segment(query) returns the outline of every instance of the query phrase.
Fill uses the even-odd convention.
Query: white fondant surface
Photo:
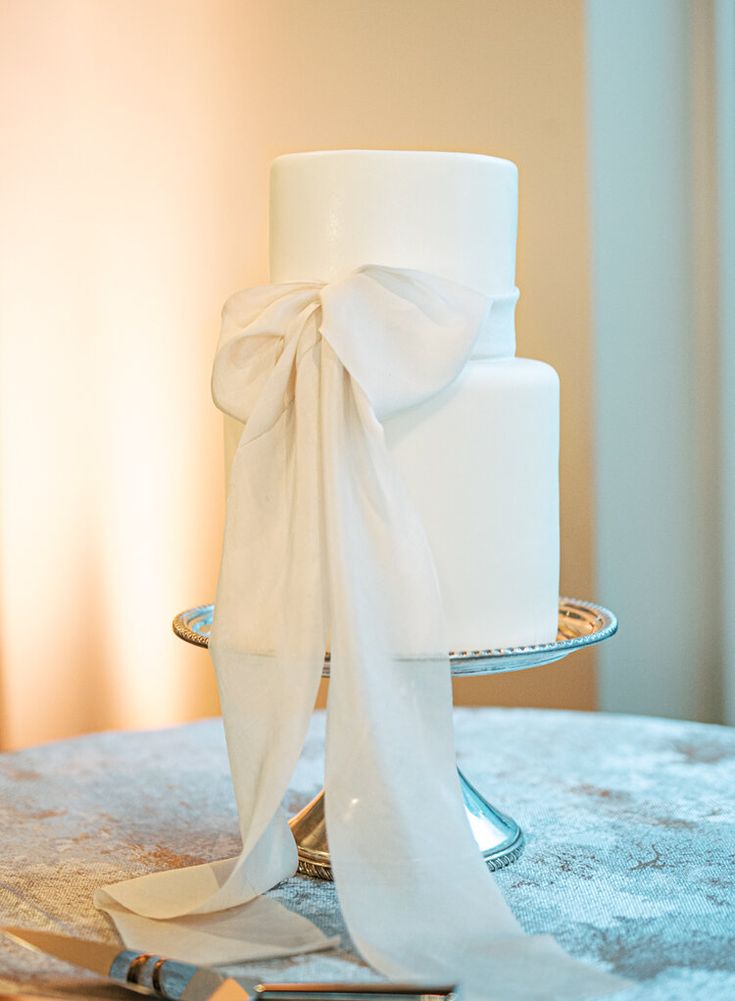
[[[388,446],[424,524],[433,551],[443,598],[450,649],[472,649],[546,642],[556,636],[559,563],[558,493],[559,393],[557,373],[540,362],[513,358],[491,361],[471,360],[462,376],[445,392],[418,408],[391,418],[384,424]],[[271,174],[270,256],[272,281],[330,281],[365,263],[430,271],[489,294],[507,294],[514,288],[517,211],[517,170],[509,161],[474,154],[378,151],[338,151],[287,155],[274,161]],[[242,426],[226,418],[226,467],[228,471]]]
[[[556,635],[558,598],[559,546],[558,471],[559,423],[559,382],[555,370],[542,362],[515,358],[470,362],[458,380],[433,400],[389,419],[384,426],[388,445],[430,540],[440,584],[451,649],[479,649],[546,642]]]
[[[364,264],[417,269],[437,274],[489,294],[509,292],[514,288],[517,217],[517,168],[508,160],[470,154],[399,151],[336,151],[288,155],[275,159],[271,169],[270,225],[270,273],[272,282],[312,280],[329,281]]]

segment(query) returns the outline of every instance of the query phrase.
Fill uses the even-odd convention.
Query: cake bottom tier
[[[514,358],[498,360],[472,360],[454,384],[425,404],[391,418],[384,424],[387,443],[407,490],[421,518],[433,552],[443,601],[450,650],[483,649],[550,642],[556,638],[559,584],[559,509],[558,494],[559,412],[559,379],[553,368],[535,360]]]
[[[384,425],[387,444],[408,493],[422,521],[432,549],[443,601],[449,650],[470,650],[534,644],[555,640],[557,631],[559,564],[558,452],[559,448],[559,381],[556,373],[549,365],[528,359],[514,358],[498,360],[472,360],[452,385],[425,404],[390,418]],[[225,417],[225,458],[227,477],[243,425]]]

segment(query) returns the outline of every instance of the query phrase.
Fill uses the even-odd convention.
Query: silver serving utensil
[[[443,1001],[457,1001],[457,989],[452,986],[428,987],[411,984],[389,984],[383,983],[355,984],[345,983],[263,984],[258,981],[228,978],[214,970],[130,950],[120,950],[117,946],[40,931],[8,927],[1,929],[2,933],[25,947],[51,955],[66,962],[89,970],[152,996],[170,1001],[292,1001]]]

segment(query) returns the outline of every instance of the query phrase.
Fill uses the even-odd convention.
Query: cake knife
[[[307,1001],[457,1001],[457,987],[380,983],[358,984],[343,983],[263,984],[258,981],[228,978],[212,969],[166,959],[132,950],[120,950],[117,946],[34,930],[9,927],[1,929],[2,933],[27,948],[40,951],[113,980],[133,986],[133,990],[172,1001]]]

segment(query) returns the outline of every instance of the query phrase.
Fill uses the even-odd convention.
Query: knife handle
[[[403,992],[399,994],[382,992],[358,992],[352,991],[348,993],[327,991],[298,991],[300,992],[260,990],[255,996],[260,1001],[375,1001],[379,998],[383,1001],[444,1001],[455,998],[454,994],[419,993],[415,992],[411,994]]]
[[[428,993],[416,991],[410,994],[406,992],[397,993],[365,991],[338,992],[321,990],[317,991],[306,990],[297,992],[285,991],[272,991],[268,989],[256,993],[257,1001],[378,1001],[438,1001],[452,1001],[458,995],[441,993]]]
[[[415,984],[379,983],[341,983],[267,984],[262,984],[255,988],[255,998],[259,1001],[322,1001],[453,1001],[458,998],[456,986],[426,986]]]
[[[125,950],[118,954],[113,961],[108,974],[111,978],[151,990],[166,1001],[178,1001],[194,977],[207,982],[201,984],[201,997],[205,998],[221,984],[224,978],[213,970],[202,970],[193,965],[131,950]]]

